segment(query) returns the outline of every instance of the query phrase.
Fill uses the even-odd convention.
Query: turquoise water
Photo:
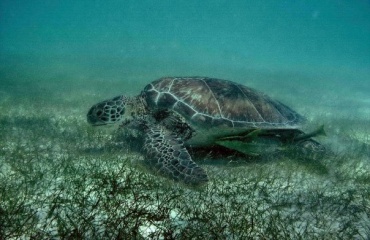
[[[179,64],[192,67],[201,66],[234,69],[305,71],[349,69],[355,72],[362,71],[366,72],[369,68],[370,34],[369,1],[356,1],[246,1],[175,1],[139,1],[112,1],[108,3],[104,1],[47,1],[1,1],[1,55],[9,54],[31,55],[37,57],[69,57],[78,59],[83,63],[106,57],[112,62],[130,59],[150,59],[168,71]],[[170,64],[166,69],[164,64]]]
[[[131,155],[115,145],[114,130],[92,129],[86,122],[86,113],[91,104],[121,94],[136,95],[149,82],[162,76],[206,76],[232,80],[260,90],[292,107],[307,118],[308,122],[303,128],[306,132],[324,124],[328,137],[317,139],[334,152],[335,157],[322,160],[326,175],[312,173],[300,164],[292,166],[287,159],[262,165],[247,164],[240,169],[243,173],[258,169],[263,176],[277,176],[282,186],[287,179],[296,179],[290,183],[294,190],[279,187],[283,199],[293,199],[282,208],[278,199],[266,201],[259,195],[248,196],[249,201],[277,207],[273,210],[282,215],[296,211],[298,216],[323,211],[323,224],[310,219],[280,219],[283,225],[274,225],[279,237],[286,238],[308,235],[301,227],[289,227],[291,235],[283,235],[284,224],[298,226],[307,226],[308,232],[321,239],[331,236],[368,239],[370,235],[369,173],[370,167],[370,2],[366,0],[231,1],[221,0],[210,1],[178,0],[149,1],[119,0],[72,1],[2,0],[0,4],[0,88],[1,172],[0,211],[4,213],[0,219],[0,234],[7,238],[23,236],[70,236],[76,226],[84,226],[78,229],[84,238],[107,236],[92,233],[97,225],[109,228],[113,223],[88,224],[79,220],[73,224],[65,217],[71,206],[78,205],[81,212],[92,210],[71,197],[69,206],[61,204],[52,212],[47,199],[61,192],[63,196],[82,191],[68,186],[55,191],[55,186],[60,186],[58,181],[67,182],[67,176],[77,181],[79,174],[89,178],[93,187],[96,179],[85,169],[80,173],[75,169],[73,175],[54,169],[71,169],[79,163],[88,170],[97,159],[110,159],[105,168],[93,170],[104,175],[119,165],[121,159]],[[232,195],[247,196],[245,192],[232,189],[233,181],[222,175],[224,167],[204,166],[213,176],[207,194],[193,197],[232,214],[234,205],[223,207],[213,205],[212,186],[225,186]],[[200,231],[197,224],[177,206],[188,203],[189,199],[179,199],[180,205],[168,206],[170,218],[163,217],[163,225],[176,223],[176,236],[186,238],[193,231]],[[230,227],[221,238],[264,237],[271,237],[268,227],[236,231]],[[175,185],[166,186],[165,180],[148,175],[142,181],[164,183],[144,192],[158,189],[192,196],[191,190]],[[140,223],[140,234],[145,237],[152,228],[147,219]],[[342,206],[348,200],[348,208],[334,214],[329,206]],[[273,224],[275,215],[268,211],[261,214],[266,221]],[[269,197],[276,196],[276,184],[267,185]],[[243,183],[251,184],[262,179],[251,175]],[[220,224],[231,221],[218,216],[216,212],[212,219],[218,219]],[[206,236],[206,230],[216,226],[203,223],[201,228]],[[323,194],[309,195],[316,186]],[[314,205],[322,200],[319,196],[325,196],[326,205]],[[242,176],[236,170],[225,175]],[[104,219],[103,211],[98,207],[99,219]],[[305,202],[299,196],[306,195],[312,200]],[[103,184],[98,192],[105,192],[107,187]],[[38,177],[29,173],[38,168]],[[158,237],[164,234],[157,225]],[[182,222],[178,227],[177,212]],[[48,229],[42,234],[40,225]],[[55,228],[55,219],[62,219]],[[67,161],[72,165],[58,166]],[[206,213],[205,207],[196,212]],[[117,172],[117,178],[124,178]]]
[[[364,98],[369,89],[368,80],[370,65],[370,12],[369,1],[353,1],[211,1],[158,1],[112,1],[108,3],[104,1],[47,1],[1,1],[1,61],[3,68],[2,75],[7,75],[7,70],[16,64],[52,74],[57,72],[72,80],[74,73],[93,82],[99,79],[109,84],[113,82],[142,82],[142,84],[131,84],[129,91],[137,92],[149,81],[162,76],[210,76],[229,79],[257,87],[269,93],[278,94],[280,90],[293,94],[289,87],[297,88],[301,87],[310,90],[328,92],[335,88],[340,95],[357,94]]]

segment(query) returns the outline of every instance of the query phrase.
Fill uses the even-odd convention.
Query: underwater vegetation
[[[0,0],[0,240],[63,239],[228,239],[232,240],[257,239],[345,239],[370,240],[370,233],[370,7],[370,0],[264,1],[194,1],[76,0],[28,1]],[[118,127],[94,128],[87,123],[86,114],[91,106],[101,100],[120,95],[135,96],[151,81],[166,76],[204,76],[229,80],[258,90],[292,108],[307,119],[301,130],[305,133],[311,133],[323,125],[327,136],[315,136],[314,140],[325,146],[329,153],[321,159],[309,160],[300,151],[275,154],[280,142],[269,139],[244,146],[223,138],[219,144],[252,155],[248,157],[232,155],[221,156],[216,152],[190,152],[194,160],[209,176],[208,182],[200,187],[191,187],[154,174],[142,165],[143,156],[131,149],[123,139],[124,133]],[[263,132],[253,132],[248,137],[263,136]]]
[[[271,160],[261,161],[250,161],[234,163],[227,160],[222,164],[214,164],[199,159],[198,163],[209,173],[210,182],[200,189],[189,188],[162,177],[156,176],[137,165],[141,158],[123,147],[116,129],[91,128],[85,122],[85,110],[91,104],[87,100],[73,99],[58,105],[59,100],[13,101],[12,97],[2,97],[0,104],[0,217],[0,239],[7,239],[163,239],[355,239],[370,239],[370,150],[369,135],[358,135],[369,131],[362,121],[320,119],[327,123],[326,130],[329,137],[321,140],[334,152],[319,162],[308,162],[296,157],[281,156]]]

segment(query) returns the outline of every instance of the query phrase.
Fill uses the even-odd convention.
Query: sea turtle
[[[289,107],[278,101],[273,100],[265,94],[253,89],[231,81],[205,77],[164,77],[149,83],[139,95],[134,97],[120,96],[95,104],[88,112],[87,117],[88,122],[94,126],[119,123],[127,129],[133,129],[138,133],[142,143],[142,151],[146,156],[146,163],[159,173],[178,181],[193,185],[197,185],[209,181],[206,172],[194,162],[187,148],[208,147],[218,146],[223,147],[229,147],[231,142],[250,142],[255,139],[268,139],[314,151],[324,151],[322,145],[310,138],[323,132],[321,128],[317,131],[307,135],[298,129],[304,118]]]

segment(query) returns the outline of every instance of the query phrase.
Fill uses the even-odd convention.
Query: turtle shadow
[[[288,152],[279,152],[279,151],[272,153],[256,155],[247,155],[238,151],[221,146],[217,146],[190,148],[192,147],[187,147],[188,152],[196,163],[200,165],[223,167],[234,167],[247,166],[255,164],[267,164],[282,161],[292,161],[308,171],[320,175],[324,175],[329,173],[329,169],[321,162],[317,160],[312,160],[297,154],[292,154]],[[120,134],[116,134],[112,141],[105,143],[104,145],[86,148],[82,150],[85,154],[98,155],[109,153],[110,154],[125,154],[129,155],[134,154],[143,154],[143,143],[141,138],[129,138],[125,135]]]
[[[189,152],[193,157],[196,162],[202,165],[220,166],[235,167],[246,166],[256,164],[267,164],[282,161],[289,161],[298,165],[309,172],[319,175],[325,175],[329,174],[329,169],[324,163],[317,159],[310,159],[309,157],[295,153],[287,152],[278,152],[266,154],[256,155],[247,155],[234,150],[219,146],[215,147],[190,149]]]

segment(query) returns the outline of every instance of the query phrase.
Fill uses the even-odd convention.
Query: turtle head
[[[111,124],[117,123],[122,121],[125,119],[126,105],[128,101],[128,98],[124,96],[117,96],[117,97],[107,100],[98,103],[91,107],[87,114],[87,120],[91,125],[95,126]]]

